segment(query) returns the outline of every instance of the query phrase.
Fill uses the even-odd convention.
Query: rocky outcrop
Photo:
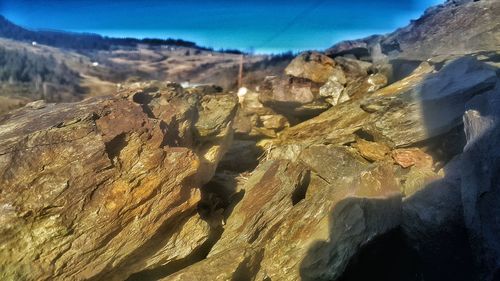
[[[318,115],[333,106],[351,99],[357,99],[368,93],[374,92],[387,84],[387,77],[378,70],[372,63],[350,58],[339,57],[334,60],[325,55],[314,52],[306,52],[301,54],[295,59],[290,64],[285,70],[285,76],[278,76],[268,77],[263,83],[260,89],[259,100],[262,104],[283,114],[290,120],[297,120],[302,121]]]
[[[243,273],[246,279],[265,280],[339,280],[363,248],[378,243],[378,238],[393,233],[401,233],[408,248],[412,248],[423,262],[420,273],[430,280],[453,278],[464,280],[473,277],[472,257],[470,248],[453,249],[456,245],[467,244],[468,239],[463,217],[460,184],[454,165],[439,166],[440,161],[448,161],[460,151],[452,150],[444,153],[441,146],[435,144],[453,136],[450,132],[462,125],[460,120],[467,104],[488,92],[499,81],[493,68],[473,57],[464,57],[437,67],[424,63],[405,79],[371,93],[365,89],[364,94],[337,105],[318,116],[282,131],[277,139],[262,143],[264,152],[259,165],[237,188],[238,192],[229,203],[224,212],[226,219],[223,233],[203,262],[186,268],[163,280],[189,280],[206,273],[205,278],[212,279],[223,276],[222,280],[238,278]],[[203,270],[204,266],[221,265],[222,271]],[[433,269],[438,262],[447,263],[438,270]],[[366,71],[356,66],[350,73]],[[455,139],[455,145],[461,149],[461,142]],[[343,73],[349,76],[348,68],[344,66]],[[445,230],[453,231],[453,235],[447,235]]]
[[[443,134],[460,124],[463,111],[466,102],[476,95],[493,88],[497,80],[495,71],[485,64],[477,61],[474,57],[466,57],[448,62],[437,73],[433,73],[423,76],[420,81],[412,83],[405,79],[400,83],[411,83],[406,85],[411,90],[405,91],[398,88],[396,92],[392,92],[399,83],[394,84],[376,93],[361,106],[369,111],[377,111],[381,109],[385,114],[372,124],[381,134],[390,139],[397,146],[406,146]],[[400,106],[404,107],[404,112],[397,113]]]
[[[325,50],[325,54],[332,57],[339,56],[348,56],[352,55],[359,59],[367,59],[371,60],[371,56],[373,52],[372,48],[379,42],[382,36],[380,35],[374,35],[363,39],[342,41],[329,48]]]
[[[387,84],[387,78],[375,68],[372,63],[365,62],[353,59],[339,57],[334,60],[337,62],[337,67],[326,83],[320,88],[320,95],[333,106],[351,99],[357,99],[368,93],[374,92]],[[377,73],[372,72],[377,71]]]
[[[494,158],[498,159],[497,144],[498,95],[498,88],[475,97],[467,103],[464,118],[465,133],[467,137],[467,143],[462,154],[458,155],[444,167],[445,178],[431,183],[403,203],[403,228],[407,238],[420,255],[428,280],[496,280],[498,276],[499,249],[497,243],[498,239],[496,235],[498,211],[495,197],[498,189],[493,175],[498,173]]]
[[[260,89],[259,101],[263,104],[292,119],[307,119],[317,115],[329,108],[330,104],[321,97],[320,92],[321,84],[304,78],[289,76],[284,76],[280,77],[274,76],[272,77],[267,77]]]
[[[450,58],[485,51],[499,51],[500,41],[500,26],[497,19],[500,9],[500,3],[495,0],[483,0],[477,1],[465,0],[463,1],[447,1],[446,3],[429,8],[420,18],[411,22],[408,26],[399,29],[389,34],[381,36],[373,36],[362,39],[342,42],[335,45],[327,50],[326,54],[333,57],[337,56],[352,55],[371,61],[383,60],[384,57],[423,61],[433,57]]]
[[[304,52],[295,58],[285,69],[285,74],[291,76],[307,79],[317,83],[326,83],[330,77],[335,73],[336,69],[336,64],[334,60],[324,55],[317,52]]]
[[[242,249],[253,251],[252,260],[259,259],[259,266],[248,268],[246,273],[259,279],[301,280],[336,280],[359,250],[370,243],[376,243],[377,237],[400,227],[408,242],[425,262],[422,273],[430,280],[449,278],[468,279],[473,273],[471,253],[465,245],[459,251],[452,248],[467,243],[464,221],[461,216],[462,204],[457,182],[452,180],[451,165],[438,172],[438,151],[431,143],[432,138],[448,138],[448,132],[459,125],[466,104],[482,95],[494,86],[498,79],[494,70],[471,56],[446,63],[438,70],[425,63],[411,75],[403,80],[366,96],[340,104],[318,116],[282,132],[279,139],[268,144],[265,160],[241,188],[245,191],[243,198],[232,208],[223,234],[212,250],[206,262],[215,263],[227,250]],[[391,120],[393,134],[388,134],[389,126],[376,124],[381,120]],[[398,101],[389,105],[377,102],[385,98]],[[345,202],[358,202],[341,213]],[[433,269],[437,262],[448,262],[437,271]],[[445,235],[444,228],[454,232],[453,236]],[[324,230],[326,224],[334,226],[328,232]],[[423,111],[412,110],[417,103]],[[375,206],[367,213],[366,206]],[[444,114],[442,118],[434,119],[438,114]],[[188,267],[182,274],[190,274]],[[405,197],[403,203],[396,198]],[[441,249],[438,257],[435,249]],[[350,226],[343,230],[342,225]]]
[[[206,95],[202,97],[186,94],[176,84],[149,84],[135,86],[124,90],[121,97],[91,99],[71,104],[32,104],[4,116],[0,119],[1,165],[1,220],[0,275],[3,280],[123,280],[136,272],[182,262],[189,258],[211,238],[214,226],[201,219],[196,211],[201,197],[199,188],[210,179],[221,156],[227,148],[231,137],[231,122],[237,105],[235,97],[227,95]]]
[[[420,190],[403,202],[402,229],[407,241],[415,250],[419,257],[426,280],[477,280],[474,276],[474,264],[465,226],[464,221],[460,187],[461,158],[458,156],[449,163],[444,169],[446,177],[426,184],[421,184]]]
[[[500,207],[498,201],[500,194],[500,186],[498,181],[500,152],[498,148],[500,133],[499,123],[500,87],[495,90],[475,99],[468,104],[468,110],[464,116],[465,130],[467,138],[467,144],[464,149],[461,174],[461,191],[466,225],[470,241],[481,280],[497,280],[500,276],[500,248],[499,225]]]
[[[461,125],[461,117],[466,103],[476,95],[480,94],[494,87],[497,79],[495,71],[487,65],[471,57],[465,57],[448,63],[438,71],[426,64],[416,69],[414,73],[402,80],[362,98],[340,104],[317,117],[304,122],[282,133],[281,143],[287,143],[291,140],[297,142],[302,140],[307,143],[316,142],[326,142],[336,144],[351,143],[355,141],[355,132],[366,135],[365,137],[386,143],[390,147],[401,147],[414,145],[430,138],[445,134],[455,127]]]
[[[500,41],[499,33],[500,29],[497,18],[500,11],[500,3],[495,0],[481,0],[479,1],[448,1],[447,3],[428,9],[422,17],[414,21],[406,27],[398,30],[384,38],[381,44],[386,45],[390,42],[396,42],[400,50],[398,56],[408,59],[415,59],[424,60],[434,56],[442,56],[446,57],[469,54],[484,51],[499,51]],[[462,38],[470,38],[466,41]]]
[[[337,46],[328,56],[309,51],[295,58],[282,76],[269,77],[256,92],[241,89],[236,97],[210,85],[186,90],[174,83],[141,83],[122,88],[118,96],[57,105],[37,102],[0,118],[0,225],[0,276],[7,280],[262,280],[428,280],[498,280],[500,271],[498,158],[500,76],[497,51],[475,53],[464,49],[469,55],[426,57],[425,43],[434,46],[430,54],[439,56],[440,42],[430,38],[442,33],[439,26],[432,32],[428,24],[444,20],[446,28],[460,19],[466,25],[479,19],[452,18],[443,11],[452,11],[461,16],[462,9],[486,8],[478,14],[488,18],[493,1],[449,1],[396,35],[378,36]],[[423,37],[410,44],[414,31]],[[408,51],[409,45],[424,48]],[[415,59],[405,59],[412,51]]]
[[[260,280],[273,279],[286,280],[324,280],[338,277],[359,247],[377,235],[393,228],[400,223],[399,207],[401,203],[398,186],[387,173],[392,174],[391,167],[373,166],[341,147],[327,146],[315,146],[303,151],[296,161],[282,159],[270,160],[260,165],[242,187],[244,195],[240,202],[231,211],[221,239],[214,245],[204,265],[221,264],[220,260],[238,253],[229,269],[236,274],[226,277],[235,279],[241,266],[241,260],[253,261],[244,264],[246,276]],[[178,280],[179,276],[196,276],[201,269],[199,265],[195,265],[166,280]],[[205,271],[207,279],[216,279],[222,271]],[[342,167],[334,165],[340,161],[346,164]],[[384,218],[379,221],[378,215]]]
[[[247,89],[243,89],[239,97],[240,107],[236,116],[233,127],[237,138],[246,139],[273,138],[277,136],[277,133],[290,126],[289,119],[282,115],[277,113],[272,109],[262,104],[259,100],[259,93]]]
[[[345,92],[345,85],[347,82],[345,77],[341,71],[342,75],[332,75],[324,85],[320,89],[320,96],[324,97],[326,101],[330,103],[333,106],[346,101],[350,99],[349,95]]]

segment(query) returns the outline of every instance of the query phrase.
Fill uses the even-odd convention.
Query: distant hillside
[[[351,54],[361,58],[380,57],[380,55],[387,55],[392,58],[412,60],[424,60],[431,57],[469,54],[486,50],[500,50],[500,23],[497,18],[500,13],[500,0],[449,0],[442,4],[430,8],[418,19],[413,21],[407,26],[386,35],[376,35],[361,39],[341,42],[326,50],[327,55],[334,56]]]
[[[134,81],[158,80],[163,81],[190,82],[187,84],[216,84],[227,90],[236,90],[240,55],[185,47],[169,47],[140,44],[134,47],[114,46],[109,50],[104,49],[77,49],[54,47],[44,44],[32,45],[30,41],[0,38],[0,115],[31,101],[41,99],[52,102],[69,102],[79,100],[89,96],[109,95],[115,93],[118,84]],[[293,57],[290,53],[278,56],[245,56],[243,85],[253,90],[266,76],[280,74]]]
[[[144,39],[126,38],[111,38],[89,33],[76,33],[60,31],[38,30],[30,30],[19,26],[13,23],[0,14],[0,37],[19,41],[34,42],[55,47],[79,50],[109,50],[115,46],[127,46],[134,47],[139,44],[158,45],[164,45],[186,47],[206,50],[207,48],[200,47],[193,42],[176,39],[154,39],[148,38]]]
[[[54,102],[78,100],[78,94],[82,92],[79,86],[80,76],[77,72],[71,69],[63,62],[58,61],[51,55],[43,55],[32,52],[25,49],[10,49],[0,46],[0,88],[2,91],[2,96],[21,96],[25,98],[33,100],[38,99],[43,99]]]
[[[51,56],[48,57],[28,52],[24,49],[20,50],[11,50],[1,47],[0,48],[0,64],[3,68],[0,68],[0,81],[23,82],[30,82],[38,80],[42,83],[45,82],[49,82],[61,84],[68,84],[72,81],[78,78],[78,73],[71,70],[63,63],[59,63]]]
[[[56,31],[31,30],[18,26],[0,15],[0,114],[21,106],[28,102],[41,99],[51,102],[70,102],[80,100],[86,97],[114,94],[119,84],[135,81],[154,80],[184,82],[188,85],[216,84],[227,90],[236,90],[241,53],[237,50],[214,50],[197,46],[195,43],[182,40],[166,39],[157,39],[109,38],[94,34],[73,33]],[[292,53],[274,56],[245,55],[243,85],[254,90],[266,76],[280,74],[293,57]]]

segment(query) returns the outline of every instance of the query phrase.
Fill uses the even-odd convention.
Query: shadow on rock
[[[300,275],[302,280],[339,280],[345,269],[353,266],[347,264],[358,256],[358,251],[369,244],[379,244],[378,236],[385,233],[390,233],[394,232],[401,218],[398,211],[401,201],[400,197],[396,196],[386,199],[348,198],[343,200],[338,203],[333,210],[330,216],[329,223],[329,228],[330,236],[328,240],[314,243],[310,248],[307,254],[300,265]],[[398,241],[387,241],[380,239],[382,246],[374,247],[389,252],[397,248]],[[393,261],[401,260],[401,257],[393,256],[388,257]],[[388,269],[391,263],[387,261]],[[344,280],[358,280],[348,278]],[[391,246],[386,248],[385,243]],[[374,280],[387,280],[374,278]],[[380,256],[378,260],[384,260]],[[398,280],[396,279],[386,279],[389,280]]]
[[[315,243],[309,250],[308,255],[302,260],[300,273],[303,280],[426,280],[497,280],[500,270],[500,208],[498,202],[500,195],[500,182],[496,179],[500,171],[500,151],[499,147],[500,131],[498,124],[500,113],[500,89],[496,69],[488,65],[492,57],[467,56],[418,70],[424,75],[411,77],[401,83],[386,87],[361,102],[361,108],[373,116],[371,126],[366,128],[387,140],[394,148],[417,147],[434,157],[434,172],[445,176],[440,180],[431,183],[421,182],[419,187],[411,191],[403,201],[399,226],[379,231],[370,230],[386,220],[378,211],[368,211],[363,207],[345,208],[355,200],[367,200],[350,198],[335,208],[330,219],[330,239]]]

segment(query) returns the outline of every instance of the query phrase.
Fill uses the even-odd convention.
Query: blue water
[[[295,51],[310,49],[324,49],[341,40],[358,38],[376,33],[385,33],[407,24],[409,20],[417,18],[427,7],[443,2],[444,0],[352,0],[345,1],[329,0],[304,1],[300,0],[246,0],[240,1],[218,0],[212,1],[190,0],[177,1],[157,0],[117,0],[111,1],[93,0],[0,0],[0,13],[16,23],[29,28],[55,29],[79,32],[89,32],[118,37],[135,37],[178,38],[193,41],[203,46],[218,48],[233,48],[260,53]]]

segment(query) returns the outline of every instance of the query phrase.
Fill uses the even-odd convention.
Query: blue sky
[[[417,18],[426,8],[443,2],[443,0],[352,0],[348,1],[342,0],[252,0],[233,1],[225,0],[206,1],[198,0],[170,1],[166,0],[117,0],[111,1],[93,0],[0,0],[0,13],[16,23],[29,28],[54,29],[81,32],[92,32],[110,36],[123,37],[137,37],[178,38],[194,41],[200,45],[218,48],[236,48],[247,51],[252,48],[258,52],[283,52],[289,50],[324,49],[341,40],[358,38],[376,33],[385,33],[408,24],[409,20]]]

